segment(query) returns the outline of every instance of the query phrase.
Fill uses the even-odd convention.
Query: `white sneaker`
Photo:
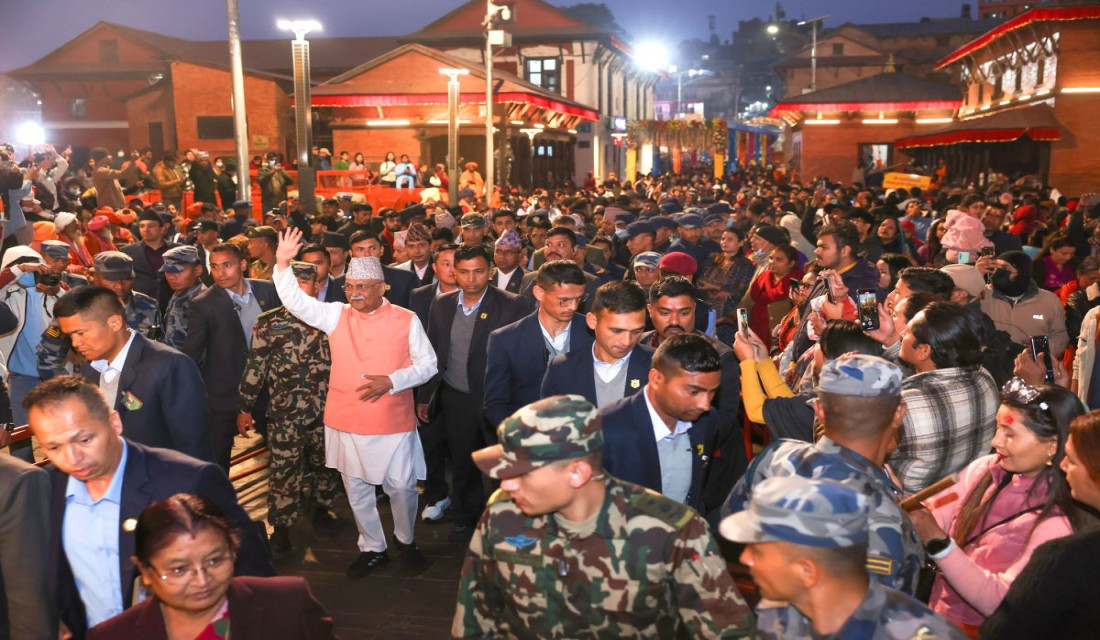
[[[437,521],[442,519],[446,510],[451,506],[451,501],[449,497],[445,497],[445,498],[424,508],[422,515],[422,519],[426,521]]]

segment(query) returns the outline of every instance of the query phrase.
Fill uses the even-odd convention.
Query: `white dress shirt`
[[[592,345],[592,354],[594,366],[594,372],[599,376],[602,381],[606,383],[615,378],[624,366],[628,364],[632,350],[623,358],[613,363],[608,363],[600,360],[596,357],[595,350],[595,344]]]

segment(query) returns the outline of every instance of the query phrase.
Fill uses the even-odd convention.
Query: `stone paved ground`
[[[344,572],[357,556],[357,533],[346,501],[338,511],[342,525],[338,535],[330,539],[316,537],[305,514],[291,532],[297,551],[289,558],[276,562],[277,571],[282,575],[297,575],[307,579],[315,595],[336,622],[338,636],[343,640],[410,640],[447,638],[456,600],[459,574],[464,550],[447,544],[450,523],[430,526],[417,523],[416,541],[432,564],[414,574],[402,567],[398,555],[391,550],[391,562],[365,578],[349,581]],[[267,471],[263,470],[235,482],[241,503],[255,520],[265,519],[267,510]],[[392,522],[387,501],[379,503],[386,532],[392,535]],[[232,469],[234,474],[266,461],[266,454]],[[246,441],[238,438],[235,453],[260,443],[258,438]]]

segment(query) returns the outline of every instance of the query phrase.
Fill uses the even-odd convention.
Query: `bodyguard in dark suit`
[[[228,471],[233,439],[237,432],[236,420],[239,409],[238,388],[251,342],[252,330],[260,314],[281,305],[273,283],[243,278],[247,265],[239,248],[232,244],[224,243],[215,246],[211,253],[211,270],[215,285],[192,299],[188,314],[188,332],[181,350],[197,364],[202,374],[209,397],[209,421],[215,461]]]
[[[392,304],[409,309],[411,293],[418,285],[418,279],[412,272],[383,265],[383,275],[386,287],[384,297]],[[351,257],[375,257],[382,261],[384,247],[379,237],[365,231],[356,231],[351,237]],[[340,276],[337,280],[342,289],[344,281],[344,276]]]
[[[574,351],[556,356],[547,368],[541,387],[540,396],[544,398],[555,395],[578,394],[600,408],[639,391],[647,378],[653,350],[639,344],[645,325],[646,294],[642,287],[633,282],[620,281],[605,284],[598,288],[591,312],[586,315],[587,326],[594,332],[594,344],[591,350]]]
[[[442,446],[445,442],[451,453],[454,490],[453,507],[455,529],[451,536],[452,542],[466,542],[472,534],[474,524],[484,508],[485,500],[480,473],[471,459],[472,452],[484,446],[488,430],[482,412],[488,336],[492,331],[516,321],[530,312],[530,308],[514,295],[489,286],[490,252],[484,244],[463,244],[455,251],[454,262],[459,290],[436,297],[430,308],[427,334],[436,351],[439,373],[417,391],[417,415],[424,425],[437,415],[443,418],[431,423],[441,428],[432,430],[423,444],[429,469],[428,474],[442,473]]]
[[[194,245],[198,251],[199,259],[199,264],[203,265],[203,273],[200,277],[201,282],[208,287],[213,285],[213,280],[208,267],[208,249],[216,245],[219,241],[220,228],[216,221],[205,218],[199,218],[188,225],[187,230],[194,235],[195,241]]]
[[[57,612],[45,569],[49,556],[48,538],[44,533],[50,529],[50,479],[46,472],[10,455],[0,454],[0,524],[0,640],[41,639],[58,637]]]
[[[715,418],[713,428],[709,430],[710,441],[706,448],[715,452],[708,473],[708,480],[702,498],[706,507],[717,507],[724,502],[733,486],[746,470],[748,462],[744,449],[740,416],[741,392],[740,365],[731,347],[705,335],[697,328],[698,308],[694,287],[686,278],[679,276],[666,276],[654,284],[649,291],[649,315],[656,329],[643,336],[642,344],[655,349],[667,339],[677,335],[693,334],[706,338],[717,351],[722,366],[721,383],[713,401]]]
[[[87,628],[120,613],[133,602],[136,569],[132,562],[136,519],[147,505],[178,493],[197,494],[214,502],[240,533],[242,544],[236,560],[236,574],[268,576],[274,573],[260,534],[238,503],[233,487],[221,469],[176,452],[140,445],[121,437],[123,427],[117,413],[110,411],[96,386],[77,376],[58,376],[36,387],[26,398],[30,425],[52,465],[49,469],[52,489],[49,535],[49,558],[45,568],[62,620],[77,639],[84,638]]]
[[[653,489],[702,512],[703,506],[702,496],[705,477],[713,453],[709,446],[709,431],[713,429],[715,414],[711,409],[711,402],[720,384],[721,366],[717,351],[705,337],[688,334],[674,336],[663,342],[654,355],[646,386],[638,393],[600,409],[604,439],[604,469],[615,477]]]
[[[548,232],[544,248],[547,262],[557,260],[572,260],[576,251],[577,243],[576,235],[573,230],[563,227],[555,227]],[[527,272],[523,277],[520,287],[520,295],[527,298],[533,305],[535,301],[533,291],[537,278],[537,272]],[[599,279],[594,275],[585,272],[587,303],[583,310],[587,312],[595,296],[596,290],[600,285]]]
[[[417,280],[416,287],[432,284],[435,280],[432,257],[431,244],[431,233],[427,226],[420,222],[413,222],[407,229],[405,239],[405,249],[409,259],[404,262],[393,265],[394,268],[408,271],[416,276]]]
[[[144,445],[171,449],[205,461],[213,461],[213,446],[208,424],[208,399],[201,375],[195,363],[182,353],[130,330],[125,321],[124,310],[117,296],[105,287],[85,286],[72,291],[60,299],[54,309],[61,330],[71,337],[73,348],[87,360],[81,372],[84,377],[97,386],[119,414],[126,438]]]
[[[141,241],[121,247],[120,250],[130,256],[134,264],[134,290],[154,298],[162,312],[166,307],[172,292],[160,270],[163,265],[163,253],[177,245],[164,239],[169,226],[164,224],[156,212],[151,209],[145,209],[139,217],[138,225]]]
[[[549,361],[558,355],[575,351],[590,353],[592,341],[584,316],[579,310],[584,302],[585,279],[579,265],[563,260],[543,264],[538,271],[539,284],[533,289],[539,306],[535,312],[516,322],[496,330],[489,335],[485,376],[484,413],[490,427],[498,424],[520,408],[539,399],[541,383]]]
[[[299,252],[297,259],[312,264],[316,267],[318,280],[323,283],[318,293],[318,299],[322,302],[334,302],[347,303],[342,281],[337,284],[337,279],[332,277],[330,273],[331,263],[331,258],[327,249],[318,244],[311,243],[304,246]]]
[[[490,281],[490,285],[518,295],[526,271],[520,265],[522,254],[522,241],[517,230],[509,229],[503,232],[494,244],[494,268]]]

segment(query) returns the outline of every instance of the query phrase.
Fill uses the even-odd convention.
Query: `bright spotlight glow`
[[[40,145],[45,144],[45,132],[42,126],[36,122],[28,121],[18,126],[15,136],[18,142],[22,145]]]
[[[774,35],[778,34],[779,30],[779,26],[775,24],[769,24],[766,28],[766,32],[770,35]]]
[[[297,40],[305,40],[305,35],[313,31],[318,31],[322,30],[321,24],[315,20],[293,20],[281,19],[277,21],[277,27],[282,30],[290,31],[294,33]]]
[[[644,69],[651,71],[657,71],[667,69],[669,62],[669,54],[667,49],[662,43],[654,41],[648,41],[640,44],[635,50],[635,60],[638,65]]]

